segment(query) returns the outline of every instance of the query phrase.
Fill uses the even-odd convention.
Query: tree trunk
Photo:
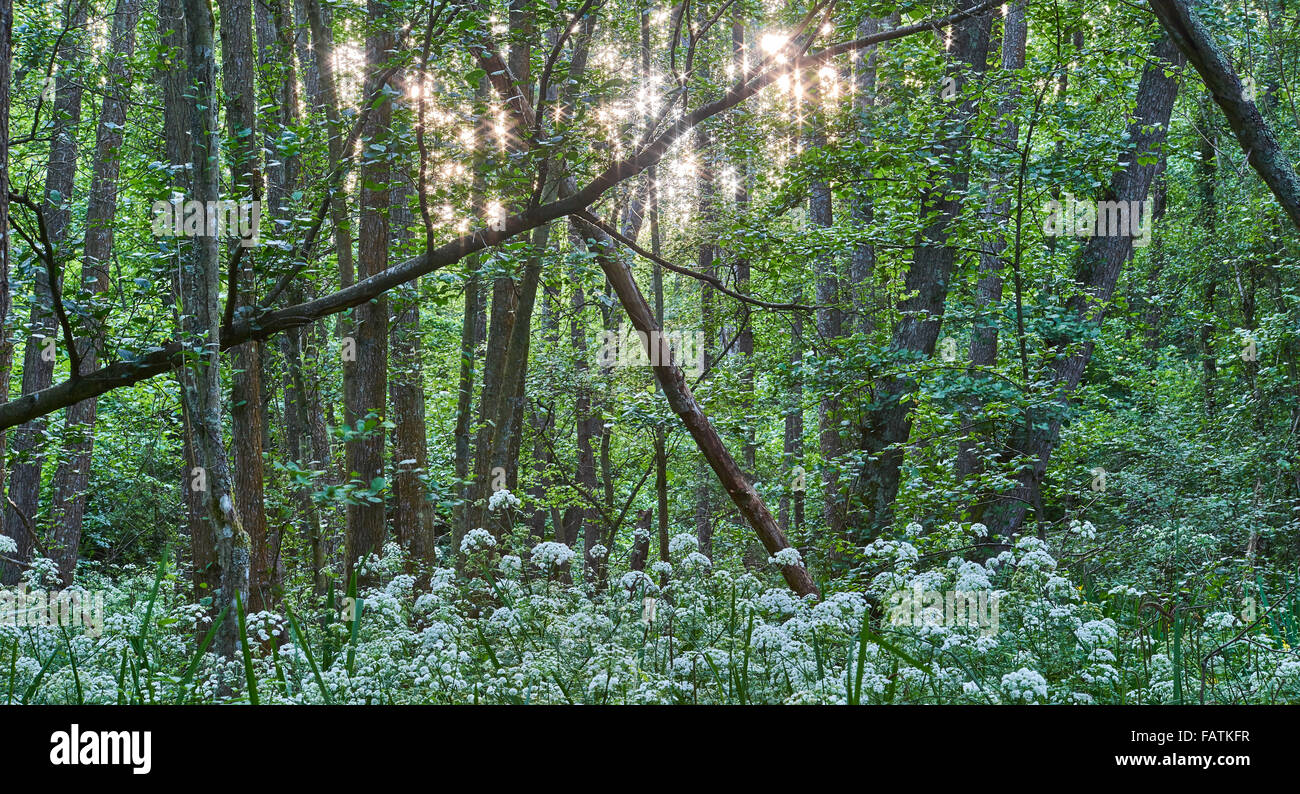
[[[367,497],[348,504],[346,578],[350,582],[358,564],[371,554],[380,554],[385,539],[384,476],[385,421],[387,396],[388,332],[388,302],[383,295],[354,309],[355,361],[344,358],[345,421],[354,433],[346,445],[347,469]],[[388,261],[390,192],[389,194],[392,100],[386,93],[377,102],[362,132],[361,203],[359,234],[358,278],[363,279],[387,269]],[[395,46],[395,35],[379,22],[366,38],[367,75],[364,96],[376,96],[381,88],[377,81]],[[368,13],[373,21],[389,18],[389,6],[379,0],[368,0]],[[358,576],[358,584],[369,583],[370,576]],[[371,146],[386,146],[379,154]]]
[[[1167,36],[1153,46],[1153,63],[1144,70],[1139,87],[1133,121],[1127,135],[1135,147],[1127,157],[1128,166],[1113,176],[1103,198],[1109,201],[1143,201],[1148,195],[1160,159],[1153,154],[1163,145],[1177,92],[1176,79],[1165,76],[1166,62],[1180,67],[1184,59]],[[1067,304],[1067,312],[1081,324],[1100,325],[1124,264],[1132,250],[1133,239],[1126,235],[1092,236],[1076,258],[1075,279],[1080,291]],[[984,516],[991,535],[1009,537],[1019,531],[1029,505],[1038,503],[1040,485],[1059,435],[1060,418],[1054,418],[1026,433],[1019,451],[1027,457],[1031,465],[1018,478],[1018,486],[996,503]],[[1073,335],[1051,341],[1056,355],[1050,376],[1058,403],[1064,408],[1080,380],[1094,346],[1089,340],[1078,346]]]
[[[54,272],[62,274],[67,257],[64,246],[69,225],[78,151],[76,130],[80,123],[83,88],[80,80],[69,79],[70,68],[61,68],[56,77],[50,152],[47,167],[44,197],[41,207],[49,240],[54,250],[47,253],[57,265]],[[13,466],[9,481],[8,499],[4,511],[4,534],[15,539],[18,549],[14,558],[25,562],[30,559],[33,546],[27,527],[40,525],[38,511],[42,472],[45,459],[44,436],[47,422],[42,418],[16,428],[12,442]],[[58,342],[48,273],[45,267],[38,267],[34,275],[35,298],[30,309],[31,330],[24,349],[22,394],[34,393],[51,385],[57,358],[50,344]],[[70,0],[65,7],[66,29],[55,56],[60,64],[77,64],[84,57],[81,31],[86,23],[88,3]],[[11,585],[18,583],[21,570],[18,566],[2,563],[3,583]],[[60,196],[58,202],[51,201],[50,196]]]
[[[282,226],[293,217],[292,195],[300,182],[300,161],[296,152],[281,146],[284,133],[297,127],[299,117],[291,7],[289,0],[260,0],[254,6],[258,45],[258,60],[263,80],[268,82],[276,104],[269,114],[269,123],[264,125],[263,144],[268,154],[266,170],[268,212],[274,227],[268,235],[278,240]],[[283,376],[284,396],[284,456],[301,466],[305,464],[303,452],[307,425],[306,384],[302,364],[302,338],[314,329],[300,327],[282,338],[280,348],[285,364]],[[313,582],[319,569],[316,565],[321,539],[320,515],[308,488],[289,486],[294,492],[310,549]],[[279,550],[292,524],[285,522],[268,534],[267,543],[271,553],[267,574],[264,579],[272,596],[278,594],[283,588],[283,560]],[[264,386],[269,388],[274,380],[266,375],[269,369],[263,355],[260,374]],[[271,425],[263,413],[263,450],[270,446],[267,442]],[[258,575],[256,569],[251,574],[252,601],[256,604]],[[250,528],[250,540],[255,551],[257,546]],[[259,458],[257,465],[259,472],[265,471]],[[290,294],[302,295],[299,287]]]
[[[222,405],[220,375],[220,345],[221,317],[218,308],[221,276],[218,240],[211,236],[199,236],[190,241],[191,250],[182,270],[181,307],[184,338],[193,358],[183,370],[184,394],[195,438],[196,458],[199,462],[194,485],[202,493],[205,507],[207,537],[215,550],[214,577],[218,584],[214,597],[214,611],[228,611],[218,633],[215,649],[220,656],[233,657],[238,643],[238,622],[234,619],[237,601],[246,607],[249,588],[249,543],[233,501],[233,484],[222,434]],[[189,89],[192,97],[188,104],[192,153],[192,199],[204,203],[218,200],[218,151],[216,70],[212,15],[206,0],[184,0]]]
[[[837,396],[838,386],[833,383],[829,389],[824,389],[818,404],[818,438],[823,467],[823,520],[832,538],[843,538],[846,515],[840,495],[839,458],[844,450],[840,431],[841,403]],[[837,263],[832,253],[816,256],[813,263],[817,309],[816,320],[819,347],[827,351],[827,359],[838,355],[837,343],[843,336],[843,314],[837,305],[840,299],[840,282]],[[831,188],[824,175],[817,174],[810,181],[808,201],[809,222],[818,229],[829,230],[833,225],[833,201]],[[824,119],[820,111],[815,110],[811,113],[809,146],[816,149],[825,148]],[[813,91],[814,103],[821,93]]]
[[[950,241],[953,226],[961,212],[969,175],[958,159],[967,146],[964,132],[975,109],[972,99],[955,104],[950,114],[958,129],[955,135],[935,144],[934,153],[945,165],[945,178],[924,188],[919,217],[932,219],[916,239],[912,263],[905,277],[905,293],[911,296],[898,305],[902,317],[894,329],[890,348],[900,357],[899,366],[904,368],[934,353],[957,252]],[[899,490],[905,443],[910,436],[916,379],[905,374],[885,377],[877,385],[876,401],[882,406],[869,412],[859,431],[859,446],[874,458],[863,479],[866,487],[863,525],[854,528],[853,545],[862,545],[892,524],[894,501]],[[962,65],[977,75],[986,71],[991,15],[990,11],[961,21],[953,28],[949,74],[959,92],[964,81]]]
[[[174,196],[186,196],[190,190],[189,164],[192,159],[187,92],[188,82],[186,24],[182,0],[159,0],[158,8],[161,46],[165,49],[159,78],[163,91],[163,137],[165,161],[169,164],[172,176],[170,186]],[[212,597],[220,586],[216,568],[215,545],[206,516],[207,509],[202,491],[195,488],[195,472],[201,467],[195,443],[197,437],[187,401],[181,396],[179,415],[184,465],[178,480],[185,510],[180,533],[188,539],[195,601]],[[173,273],[168,296],[176,325],[180,326],[180,313],[177,308],[182,287],[179,278],[189,255],[181,238],[164,238],[170,256],[169,269]],[[173,372],[180,393],[184,395],[184,373],[176,368]]]
[[[13,353],[13,345],[10,338],[12,299],[10,289],[9,193],[10,185],[8,176],[9,158],[9,118],[12,24],[12,0],[0,0],[0,405],[8,401]],[[0,431],[0,483],[5,482],[5,467],[7,434]]]
[[[262,440],[265,421],[261,396],[263,343],[252,339],[232,349],[231,412],[235,499],[241,522],[248,535],[250,547],[250,580],[249,613],[266,609],[275,601],[265,506]],[[221,6],[220,33],[226,129],[226,153],[232,177],[232,192],[236,201],[258,201],[262,200],[260,152],[261,148],[257,132],[252,0],[231,0]],[[238,269],[228,275],[236,281],[236,286],[227,288],[235,306],[225,310],[240,318],[255,305],[253,274],[259,251],[248,249],[237,259]]]
[[[112,250],[123,132],[132,77],[129,64],[135,49],[136,29],[141,10],[141,0],[118,0],[113,18],[106,86],[97,132],[96,151],[87,210],[81,281],[82,288],[97,296],[106,292],[110,284],[109,265]],[[75,570],[88,495],[97,401],[93,397],[69,407],[63,453],[53,484],[53,534],[49,549],[64,582],[71,583]],[[76,342],[80,358],[80,373],[96,370],[100,350],[105,342],[105,331],[97,321],[92,320]]]
[[[437,561],[432,510],[422,478],[428,476],[425,397],[423,386],[423,353],[420,341],[419,287],[418,279],[396,294],[393,323],[391,328],[392,374],[389,387],[394,419],[393,529],[399,543],[410,555],[412,561],[427,564]],[[411,189],[402,175],[391,193],[392,205],[390,212],[394,248],[400,251],[402,245],[408,238],[413,219],[408,203]]]
[[[583,213],[582,219],[575,218],[582,235],[608,252],[597,259],[635,329],[646,335],[650,361],[667,362],[654,365],[653,369],[672,410],[677,414],[709,463],[726,491],[769,552],[774,554],[791,546],[763,502],[738,466],[705,413],[696,401],[682,371],[673,358],[669,346],[634,280],[630,268],[613,255],[612,241],[591,224],[592,217]],[[817,594],[817,589],[803,564],[782,565],[782,573],[791,589],[799,595]],[[658,349],[649,349],[656,343]]]

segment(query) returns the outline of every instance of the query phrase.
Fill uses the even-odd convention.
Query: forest
[[[1300,3],[1270,0],[0,0],[0,696],[5,704],[1279,704],[1300,702],[1300,113]]]

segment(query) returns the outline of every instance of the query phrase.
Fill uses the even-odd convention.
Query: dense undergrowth
[[[1128,584],[1112,584],[1094,572],[1080,584],[1063,563],[1107,542],[1091,524],[1075,522],[1048,542],[1030,536],[978,563],[951,550],[980,544],[982,526],[952,526],[926,531],[914,523],[900,540],[875,542],[864,550],[856,574],[826,583],[822,599],[799,599],[780,586],[774,563],[765,571],[716,570],[697,550],[691,534],[673,538],[671,563],[654,563],[648,571],[616,571],[607,592],[591,598],[580,583],[565,584],[573,555],[554,542],[521,549],[482,533],[471,533],[465,547],[474,550],[464,575],[446,567],[413,576],[395,544],[369,570],[379,586],[362,589],[351,608],[329,609],[307,590],[287,596],[282,611],[219,616],[243,623],[241,658],[221,659],[205,650],[214,632],[205,605],[191,603],[188,577],[173,563],[103,572],[85,568],[77,586],[106,593],[106,618],[98,636],[81,628],[0,625],[0,696],[8,703],[514,703],[598,704],[747,703],[1285,703],[1300,700],[1300,662],[1293,653],[1298,613],[1294,585],[1259,578],[1236,589],[1202,588],[1193,600],[1170,600]],[[891,617],[891,594],[901,589],[995,594],[994,625],[956,624],[934,609],[910,626]],[[1153,550],[1173,542],[1177,527],[1139,529],[1134,540]],[[28,586],[39,589],[50,567],[38,564],[28,574]]]

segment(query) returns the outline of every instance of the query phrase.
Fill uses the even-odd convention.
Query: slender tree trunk
[[[840,431],[841,403],[836,393],[838,389],[835,385],[824,391],[818,405],[818,429],[819,447],[823,465],[823,520],[832,538],[843,537],[846,517],[840,493],[839,458],[844,449]],[[838,355],[837,343],[844,336],[843,315],[838,305],[840,298],[840,281],[837,263],[833,254],[821,254],[814,259],[813,265],[816,287],[818,345],[828,352],[828,358]],[[823,174],[815,174],[810,182],[808,204],[809,221],[815,227],[828,231],[833,225],[833,201],[831,187]],[[808,145],[815,149],[826,148],[824,119],[820,110],[812,110]],[[820,92],[813,90],[814,103],[820,98]]]
[[[437,560],[432,510],[422,478],[428,475],[425,398],[423,384],[423,354],[420,337],[419,284],[417,279],[395,295],[395,314],[390,332],[392,370],[389,388],[394,420],[393,528],[399,543],[411,554],[411,561],[428,564]],[[392,208],[390,212],[394,248],[398,250],[408,238],[413,218],[409,205],[410,188],[402,176],[397,176],[398,182],[392,190]]]
[[[12,22],[12,0],[0,0],[0,405],[8,401],[13,353],[13,347],[10,336],[12,300],[10,289],[9,189],[9,122]],[[7,434],[0,431],[0,483],[6,482],[5,467]]]
[[[989,195],[984,217],[999,229],[980,253],[979,278],[975,293],[976,317],[970,340],[970,374],[973,379],[983,379],[982,373],[996,367],[998,357],[999,327],[1003,289],[1002,274],[1008,265],[1004,257],[1008,239],[1002,230],[1009,224],[1010,202],[1007,194],[1012,183],[1014,170],[1008,165],[997,169],[986,184]],[[1001,69],[1007,73],[1016,72],[1024,67],[1027,34],[1025,2],[1016,2],[1007,6],[1001,41]],[[981,445],[990,439],[992,428],[982,421],[978,428],[973,428],[969,440],[960,441],[956,467],[957,476],[963,479],[980,472]],[[1019,93],[1011,90],[999,106],[1005,120],[997,137],[1004,158],[1014,157],[1019,138],[1019,127],[1013,116]],[[983,409],[983,399],[976,397],[971,400],[968,416],[978,417]],[[1013,74],[1008,74],[1010,81],[1018,78]]]
[[[580,274],[575,273],[575,284],[572,297],[571,343],[574,349],[576,377],[574,410],[576,422],[576,447],[577,451],[576,482],[586,493],[578,499],[595,499],[598,486],[593,442],[599,438],[603,421],[595,412],[592,403],[589,354],[582,309],[586,301]],[[591,550],[599,542],[600,534],[596,510],[584,502],[566,509],[564,516],[564,544],[572,547],[576,544],[580,531],[584,547],[584,570],[590,587],[595,585],[597,563]],[[572,238],[580,249],[584,244],[575,221],[571,226]]]
[[[717,278],[718,246],[708,240],[714,237],[716,178],[711,162],[709,135],[705,125],[695,127],[694,142],[701,238],[705,240],[698,245],[697,258],[697,271],[710,277]],[[713,559],[713,507],[711,503],[712,483],[707,474],[707,462],[701,461],[697,466],[695,520],[697,537],[700,553],[709,558]],[[720,324],[716,315],[714,287],[702,282],[700,286],[702,346],[705,370],[717,366],[720,349],[716,341]],[[706,59],[699,68],[701,81],[708,82],[709,76]]]
[[[182,0],[158,0],[160,43],[164,51],[159,78],[163,91],[163,137],[165,160],[171,168],[171,186],[173,197],[186,197],[191,187],[188,168],[192,159],[187,92],[188,81],[186,23]],[[184,467],[179,476],[179,485],[185,510],[180,532],[188,539],[195,601],[212,597],[220,586],[217,574],[215,540],[210,534],[203,492],[196,488],[195,474],[201,465],[195,443],[197,436],[188,403],[184,398],[184,373],[176,369],[173,373],[181,395],[179,417]],[[181,276],[190,255],[180,238],[164,239],[170,257],[171,283],[168,297],[176,326],[180,327]]]
[[[217,238],[202,235],[190,241],[191,250],[181,274],[181,307],[184,339],[194,358],[183,369],[184,394],[195,437],[196,458],[199,463],[194,484],[204,496],[207,537],[215,549],[215,578],[218,583],[213,605],[215,612],[226,611],[214,648],[220,656],[233,657],[237,646],[236,602],[246,605],[249,589],[249,540],[241,525],[233,500],[233,483],[222,435],[222,406],[220,372],[220,328],[219,300],[221,268]],[[184,0],[189,87],[192,99],[188,104],[192,153],[192,200],[203,202],[218,201],[219,136],[217,126],[216,60],[211,9],[205,0]]]
[[[482,310],[479,278],[475,270],[478,261],[476,256],[469,266],[464,288],[464,307],[460,347],[456,418],[454,433],[454,472],[462,497],[456,508],[453,523],[453,552],[458,546],[460,540],[468,530],[468,503],[471,493],[470,485],[468,481],[473,437],[471,429],[474,389],[475,361],[480,340],[478,333],[478,320]]]
[[[856,244],[849,259],[850,302],[856,315],[852,328],[862,334],[871,334],[876,328],[877,299],[875,286],[876,252],[874,244],[868,240]],[[858,140],[865,150],[872,148],[874,139],[874,122],[870,115],[876,104],[878,48],[874,47],[855,55],[858,66],[855,71],[856,89],[852,100],[857,122]],[[870,230],[876,222],[871,180],[864,180],[851,194],[850,215],[856,227],[865,232]],[[868,36],[880,32],[880,20],[870,17],[860,22],[858,36]]]
[[[130,61],[134,53],[136,29],[141,10],[141,0],[118,0],[113,18],[106,86],[98,127],[94,166],[87,209],[81,280],[83,289],[97,296],[106,292],[110,284],[109,263],[112,250],[123,133],[131,84]],[[49,550],[65,583],[71,583],[75,571],[90,478],[97,400],[93,397],[69,407],[63,453],[53,484],[53,534]],[[82,374],[97,369],[100,349],[105,344],[105,331],[98,321],[92,320],[77,341]]]
[[[264,130],[263,139],[268,158],[266,169],[268,213],[276,227],[267,235],[279,239],[281,224],[287,224],[293,217],[293,193],[300,182],[300,161],[296,152],[280,145],[285,133],[295,128],[299,119],[299,110],[290,0],[258,0],[254,7],[258,42],[258,63],[264,85],[276,102]],[[305,467],[304,444],[307,426],[306,386],[302,363],[302,339],[312,328],[298,328],[282,336],[280,348],[284,361],[284,455],[298,465]],[[306,486],[293,488],[311,553],[313,583],[319,570],[315,564],[320,550],[321,532],[319,512]],[[273,551],[269,573],[270,594],[279,593],[283,586],[282,555],[278,552],[292,524],[286,524],[269,533],[267,546]],[[271,422],[263,421],[264,450]],[[256,572],[250,583],[254,594],[258,593]],[[261,362],[262,375],[270,371],[264,356]],[[263,383],[269,387],[273,378],[263,377]],[[301,297],[301,287],[290,293]],[[258,470],[264,470],[259,459]]]
[[[806,477],[803,465],[803,380],[801,371],[803,356],[803,315],[795,311],[791,316],[790,362],[793,382],[787,391],[784,408],[783,431],[783,485],[778,506],[779,526],[783,533],[788,533],[793,529],[797,533],[803,531]],[[797,284],[793,301],[801,304],[803,300],[803,284]]]
[[[743,414],[744,440],[742,452],[742,464],[745,471],[753,475],[757,469],[756,417],[754,413],[754,338],[752,322],[747,311],[742,318],[735,344],[737,354],[742,357],[740,407]],[[749,211],[749,189],[752,179],[751,166],[747,155],[742,154],[736,164],[736,181],[733,198],[738,216],[745,217]],[[748,61],[746,56],[745,27],[739,15],[732,21],[732,66],[736,75],[745,74]],[[752,267],[747,256],[738,256],[735,261],[736,291],[742,294],[749,294]]]
[[[291,15],[293,48],[297,58],[298,71],[303,89],[303,94],[309,102],[311,107],[324,107],[324,101],[320,85],[320,75],[312,48],[311,33],[311,25],[307,11],[307,0],[291,0]]]
[[[265,502],[262,448],[265,420],[262,402],[262,370],[263,342],[252,339],[232,349],[231,413],[235,500],[250,546],[250,599],[247,607],[250,612],[262,611],[274,602]],[[232,176],[232,192],[238,202],[262,200],[260,152],[256,115],[257,99],[253,45],[253,0],[233,0],[222,3],[220,16],[223,88],[226,126],[226,153]],[[228,290],[237,306],[226,308],[240,318],[256,304],[253,274],[258,251],[249,248],[238,258],[239,266],[231,276],[238,286]]]
[[[791,546],[761,499],[740,469],[694,396],[633,277],[630,268],[613,254],[611,240],[587,221],[575,219],[581,233],[606,253],[596,257],[635,329],[646,335],[646,340],[657,340],[658,350],[647,350],[651,361],[668,362],[654,365],[653,369],[671,408],[680,418],[736,506],[772,555]],[[782,565],[782,573],[791,589],[801,596],[819,592],[803,564]]]
[[[388,352],[388,298],[382,296],[354,310],[355,361],[344,360],[346,423],[355,431],[365,427],[346,443],[347,469],[363,489],[378,492],[385,472],[384,458]],[[365,125],[362,136],[361,209],[359,232],[358,276],[363,279],[385,270],[388,262],[390,192],[389,194],[392,100],[385,94],[377,102]],[[346,577],[350,581],[358,563],[371,554],[381,554],[385,536],[385,514],[383,493],[374,493],[372,502],[368,499],[348,504],[347,555]],[[364,96],[375,96],[381,87],[377,81],[394,48],[396,36],[379,21],[390,18],[389,5],[381,0],[368,0],[368,15],[378,22],[366,39],[367,71]],[[359,576],[358,582],[368,582],[369,576]]]
[[[55,56],[61,66],[55,78],[55,96],[52,113],[53,125],[44,194],[41,210],[53,250],[47,254],[57,263],[56,272],[61,274],[68,256],[64,248],[69,226],[78,152],[76,132],[80,122],[83,89],[81,80],[70,77],[72,64],[80,64],[83,57],[82,30],[86,23],[88,3],[70,0],[65,5],[66,30]],[[8,499],[4,511],[4,533],[15,540],[18,547],[15,559],[28,561],[34,545],[26,527],[39,525],[38,505],[45,455],[44,438],[47,422],[41,418],[15,428],[12,444],[13,465],[9,481]],[[55,369],[58,335],[53,313],[48,271],[38,266],[34,275],[35,299],[31,305],[29,321],[31,328],[24,350],[22,394],[30,394],[51,386]],[[21,571],[19,566],[0,564],[5,585],[17,584]],[[62,197],[56,202],[50,196]]]
[[[305,0],[305,9],[311,33],[312,54],[318,80],[319,101],[325,112],[328,129],[328,150],[331,164],[339,164],[342,160],[346,131],[340,117],[337,83],[334,71],[332,34],[329,19],[319,0]],[[355,280],[351,226],[344,187],[334,187],[330,207],[330,215],[334,233],[341,286],[350,286]]]
[[[635,571],[644,571],[649,556],[650,540],[650,527],[652,510],[643,510],[639,513],[631,551],[629,555],[629,569]]]

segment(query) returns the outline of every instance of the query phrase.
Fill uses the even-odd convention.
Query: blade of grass
[[[60,625],[60,630],[66,647],[77,696],[77,705],[85,705],[83,688],[80,681],[75,654],[72,648],[66,627]]]
[[[326,703],[332,705],[330,694],[324,683],[320,670],[312,656],[310,648],[292,611],[287,609],[286,614],[290,622],[290,626],[297,644],[303,651],[319,688]]]
[[[235,598],[236,614],[244,668],[250,703],[255,706],[260,704],[258,695],[256,678],[253,668],[250,649],[246,634],[245,618],[239,593],[235,592]]]
[[[181,692],[185,692],[195,674],[204,654],[216,635],[219,628],[228,614],[228,606],[221,611],[201,642],[192,660],[180,682],[178,688]],[[193,692],[189,692],[185,699],[187,701],[193,696]]]

